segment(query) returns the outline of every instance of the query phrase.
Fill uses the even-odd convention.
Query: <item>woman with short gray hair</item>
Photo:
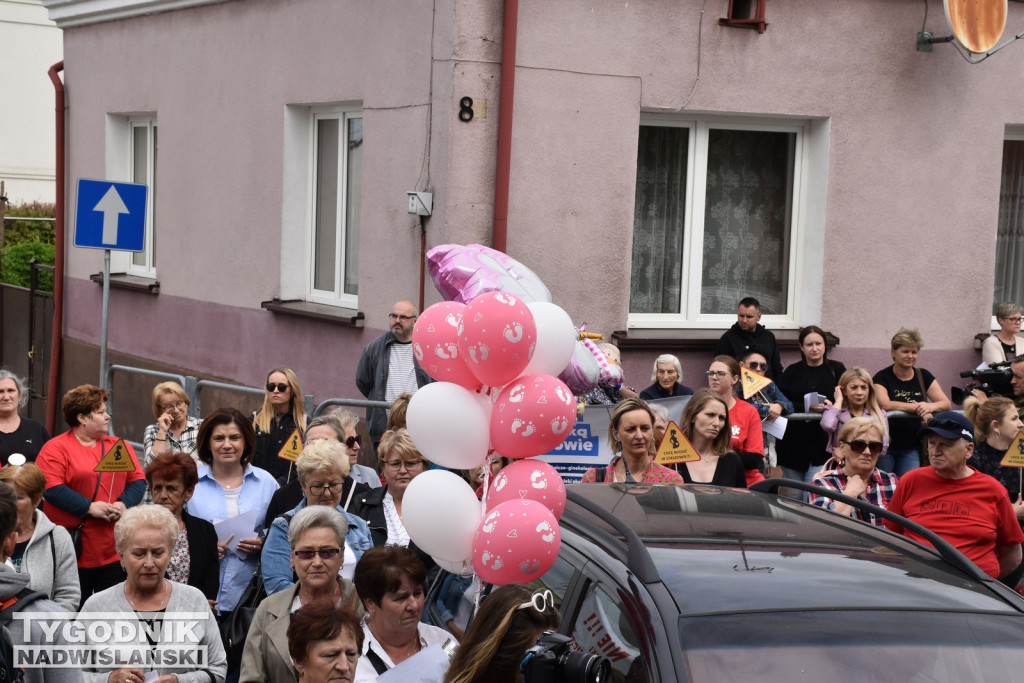
[[[683,376],[680,360],[676,356],[669,354],[662,354],[655,359],[651,377],[653,384],[640,392],[640,398],[649,401],[658,399],[692,395],[694,393],[693,389],[681,383]]]
[[[43,445],[51,437],[43,424],[35,420],[20,416],[18,411],[26,405],[29,399],[29,392],[23,380],[6,368],[1,368],[0,373],[0,466],[6,465],[10,455],[17,453],[24,456],[25,461],[14,464],[34,461]]]
[[[316,602],[348,607],[362,617],[364,611],[351,581],[340,576],[344,555],[343,549],[348,526],[346,518],[334,507],[315,505],[299,510],[292,519],[287,533],[290,550],[290,563],[299,580],[286,589],[269,596],[257,608],[245,642],[239,683],[262,683],[269,680],[278,683],[299,683],[289,655],[287,632],[293,613],[303,606]]]
[[[1000,327],[999,331],[985,339],[982,345],[982,360],[989,365],[1007,361],[1024,354],[1024,336],[1021,336],[1022,316],[1024,309],[1021,305],[1015,302],[1002,302],[995,308],[995,317]]]

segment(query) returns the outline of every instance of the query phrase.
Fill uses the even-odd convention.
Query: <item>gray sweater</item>
[[[81,599],[81,594],[77,568],[77,559],[69,532],[63,527],[56,525],[40,510],[35,510],[36,526],[22,559],[20,573],[28,576],[28,587],[47,594],[51,599],[67,612],[76,612]]]
[[[180,683],[220,683],[225,680],[227,669],[225,653],[215,618],[204,594],[196,588],[171,581],[171,593],[167,607],[163,614],[165,631],[157,643],[159,648],[186,648],[197,645],[206,647],[208,660],[202,669],[191,666],[162,666],[157,668],[159,675],[175,674]],[[138,622],[137,614],[125,596],[125,582],[88,597],[77,619],[87,625],[92,622],[102,622],[108,624],[115,618],[119,621],[130,622],[129,628],[133,630]],[[106,683],[110,672],[120,667],[116,662],[107,667],[87,668],[85,672],[85,680],[91,683]],[[108,652],[114,650],[123,660],[124,652],[137,651],[140,646],[132,644],[103,648]],[[176,619],[182,619],[182,627],[169,628]],[[198,643],[190,643],[191,633],[198,637]],[[113,613],[124,614],[123,618],[113,617]],[[138,666],[143,672],[147,671],[147,666]],[[144,643],[141,649],[148,649]]]

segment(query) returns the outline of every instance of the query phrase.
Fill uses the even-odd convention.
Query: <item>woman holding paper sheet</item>
[[[219,546],[224,554],[220,567],[220,590],[218,596],[218,607],[222,617],[234,609],[243,591],[251,580],[256,569],[263,541],[256,529],[262,527],[264,512],[278,486],[271,474],[251,464],[256,438],[251,423],[236,409],[218,409],[205,418],[198,437],[198,455],[203,464],[199,469],[195,494],[186,505],[189,514],[211,521],[216,525],[220,522],[243,515],[251,516],[253,533],[222,539]],[[236,546],[230,540],[237,540]]]
[[[827,397],[833,396],[839,379],[847,369],[842,363],[828,359],[824,330],[812,324],[801,329],[798,335],[801,360],[787,367],[778,381],[779,387],[792,402],[797,413],[806,412],[805,394],[825,396],[824,401],[810,404],[810,412],[822,413],[829,402]],[[788,423],[785,436],[777,445],[778,461],[786,478],[809,483],[829,457],[826,449],[828,438],[817,422],[791,419]]]
[[[1006,489],[1017,518],[1024,525],[1024,470],[1019,467],[1001,466],[1001,462],[1006,452],[1017,438],[1018,434],[1024,427],[1013,401],[1009,398],[997,396],[989,398],[983,403],[973,396],[966,399],[963,406],[964,414],[974,423],[976,435],[976,445],[971,461],[978,471],[991,476],[1001,483]]]
[[[938,412],[950,410],[951,404],[935,377],[927,370],[916,366],[919,351],[924,345],[918,330],[902,328],[891,339],[891,353],[894,363],[875,374],[873,378],[880,407],[889,412],[900,411],[917,415],[913,417],[894,416],[890,420],[890,446],[879,462],[879,469],[893,472],[899,477],[921,465],[919,429]]]

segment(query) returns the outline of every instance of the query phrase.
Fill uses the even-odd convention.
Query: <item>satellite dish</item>
[[[944,0],[944,7],[947,20],[956,39],[967,49],[973,53],[984,53],[995,47],[1004,32],[1007,16],[1007,0]]]

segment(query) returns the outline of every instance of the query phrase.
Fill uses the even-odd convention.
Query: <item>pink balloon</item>
[[[458,327],[466,306],[456,302],[441,302],[428,307],[417,319],[412,336],[413,352],[420,365],[430,376],[439,381],[450,382],[473,391],[479,387],[480,383],[467,366],[458,345]]]
[[[533,500],[542,504],[553,513],[557,520],[561,517],[566,505],[566,492],[564,482],[558,472],[550,464],[534,459],[524,459],[510,464],[500,471],[490,486],[487,496],[487,509],[490,510],[505,502],[513,500]]]
[[[549,375],[536,374],[523,376],[508,384],[499,395],[491,412],[490,425],[491,444],[499,453],[512,458],[525,458],[549,452],[569,435],[576,422],[576,403],[573,394],[563,382]]]
[[[458,332],[458,348],[471,372],[482,383],[488,386],[502,385],[519,376],[529,363],[536,340],[536,327],[532,314],[526,304],[514,296],[503,292],[488,292],[477,297],[465,307]]]
[[[553,564],[560,548],[560,531],[557,520],[551,511],[538,502],[531,500],[513,500],[501,504],[488,513],[480,523],[473,541],[473,566],[481,579],[495,585],[502,585],[510,583],[528,583],[541,577]]]
[[[526,301],[551,301],[551,294],[545,285],[529,268],[502,252],[477,244],[464,245],[446,244],[437,246],[427,252],[428,269],[435,286],[446,300],[468,303],[481,294],[492,291],[506,291]]]

